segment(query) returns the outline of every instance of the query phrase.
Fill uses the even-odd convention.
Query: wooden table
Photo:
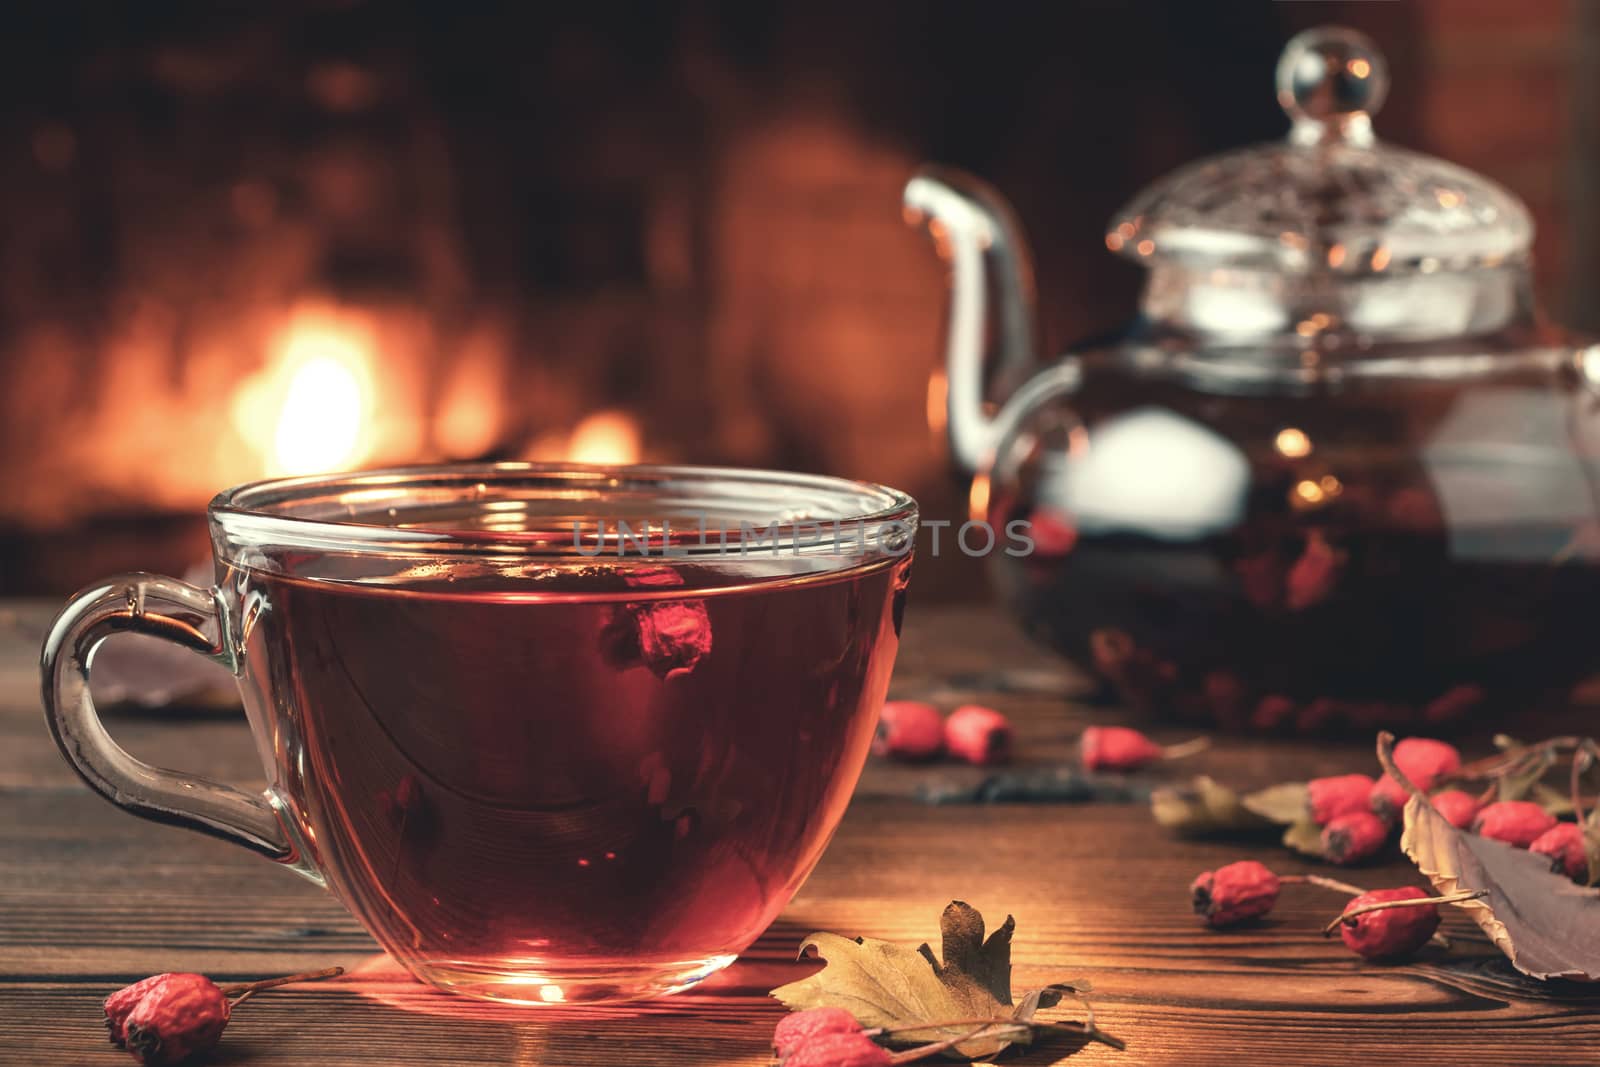
[[[771,1031],[783,1011],[765,992],[805,972],[792,958],[801,936],[818,929],[917,943],[936,936],[939,911],[953,897],[970,901],[994,922],[1014,913],[1017,988],[1063,978],[1091,979],[1101,1025],[1129,1042],[1126,1053],[1089,1045],[1066,1062],[1090,1064],[1572,1064],[1600,1062],[1600,988],[1524,980],[1460,917],[1446,919],[1456,947],[1401,966],[1368,965],[1316,932],[1342,903],[1314,890],[1289,895],[1265,925],[1229,934],[1204,930],[1189,912],[1187,885],[1197,872],[1249,854],[1284,872],[1316,869],[1269,845],[1178,842],[1155,828],[1142,805],[929,806],[911,798],[931,773],[960,773],[876,764],[869,768],[850,813],[820,867],[781,918],[737,964],[692,993],[608,1013],[499,1008],[428,993],[399,976],[331,896],[233,846],[129,817],[87,792],[53,751],[38,709],[35,655],[49,605],[0,605],[0,1064],[130,1064],[105,1043],[99,1000],[116,987],[155,971],[196,970],[231,982],[341,963],[355,973],[337,981],[273,992],[238,1014],[215,1061],[228,1064],[764,1065]],[[988,610],[913,610],[895,686],[918,693],[944,678],[1002,667],[1065,674]],[[236,782],[261,777],[241,718],[144,716],[118,716],[111,728],[130,750]],[[1371,767],[1370,746],[1222,738],[1190,768],[1241,785]],[[990,696],[1016,720],[1027,761],[1064,761],[1082,725],[1116,715],[1049,696]],[[1401,862],[1348,875],[1374,887],[1415,881],[1415,873]],[[1056,1057],[1035,1052],[1001,1062],[1045,1065]]]

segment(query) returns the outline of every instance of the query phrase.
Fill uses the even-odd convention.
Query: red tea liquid
[[[891,561],[831,575],[763,581],[735,588],[712,567],[583,568],[522,579],[446,576],[397,586],[298,579],[236,571],[248,704],[313,863],[388,950],[420,977],[451,988],[514,1000],[570,1001],[660,992],[703,977],[751,943],[783,907],[817,860],[839,820],[866,756],[894,658],[907,561]]]

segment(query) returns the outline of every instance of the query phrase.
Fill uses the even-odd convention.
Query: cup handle
[[[100,643],[115,632],[136,632],[169,640],[234,670],[237,662],[228,614],[215,588],[204,590],[171,578],[135,572],[106,580],[76,594],[58,616],[42,649],[42,703],[54,739],[64,756],[88,785],[118,807],[150,820],[187,827],[238,843],[281,863],[304,865],[268,795],[250,793],[205,778],[154,767],[134,758],[109,736],[95,707],[87,684],[92,657]],[[214,623],[218,637],[211,640],[203,628]]]

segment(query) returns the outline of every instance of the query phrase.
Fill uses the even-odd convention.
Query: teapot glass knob
[[[1278,63],[1276,77],[1278,102],[1292,122],[1291,140],[1308,145],[1338,139],[1364,145],[1372,142],[1371,116],[1382,107],[1388,88],[1387,64],[1375,44],[1362,33],[1339,27],[1318,27],[1298,34],[1288,43]]]

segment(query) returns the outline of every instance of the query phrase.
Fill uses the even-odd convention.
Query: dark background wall
[[[1387,52],[1395,81],[1378,132],[1493,174],[1528,200],[1540,225],[1540,280],[1551,307],[1597,326],[1595,307],[1596,6],[1544,0],[1418,0],[1406,3],[1137,2],[957,3],[406,4],[347,1],[272,5],[68,3],[13,8],[0,52],[0,470],[0,593],[59,592],[111,568],[178,567],[204,550],[198,517],[213,490],[284,469],[282,420],[298,353],[326,350],[350,362],[363,399],[358,443],[330,457],[358,464],[494,456],[614,456],[794,467],[889,481],[916,493],[932,514],[955,514],[960,490],[925,419],[926,384],[938,358],[944,280],[924,238],[901,222],[898,190],[918,161],[934,159],[982,173],[1013,198],[1036,246],[1044,335],[1053,349],[1117,324],[1133,307],[1139,271],[1104,253],[1101,225],[1139,187],[1198,154],[1283,135],[1271,81],[1277,52],[1296,29],[1330,20],[1365,28]],[[965,570],[932,581],[952,595],[978,588]]]

